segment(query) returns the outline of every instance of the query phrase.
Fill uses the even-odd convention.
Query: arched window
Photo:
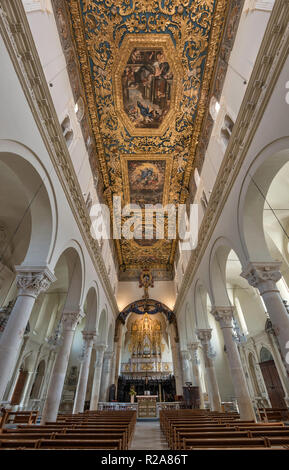
[[[271,352],[266,348],[264,347],[262,347],[260,351],[260,360],[261,364],[263,362],[272,361],[273,359]]]

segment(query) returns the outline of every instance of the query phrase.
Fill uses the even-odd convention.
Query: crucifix
[[[147,299],[149,298],[148,289],[149,287],[153,287],[154,286],[153,279],[152,275],[149,269],[144,268],[141,273],[140,276],[139,286],[140,288],[142,287],[144,288],[144,292],[143,299]]]

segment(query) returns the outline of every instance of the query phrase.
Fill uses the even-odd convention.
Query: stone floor
[[[153,420],[151,421],[137,421],[135,428],[135,433],[129,450],[163,450],[168,449],[166,441],[161,431],[159,421]]]

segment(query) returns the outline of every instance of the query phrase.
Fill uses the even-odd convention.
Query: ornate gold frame
[[[116,60],[112,70],[113,82],[113,91],[115,98],[115,106],[124,125],[132,136],[162,136],[167,128],[171,126],[175,121],[174,117],[176,114],[177,103],[179,103],[183,86],[182,83],[183,69],[177,55],[170,36],[166,34],[162,35],[152,34],[133,34],[126,36],[119,51],[122,61]],[[169,111],[158,129],[144,129],[136,128],[130,120],[123,108],[122,83],[122,75],[132,51],[136,48],[140,48],[148,50],[153,50],[157,48],[164,50],[169,62],[170,67],[173,73],[173,80],[171,104]]]
[[[165,174],[165,178],[163,192],[163,200],[162,202],[164,206],[168,203],[169,183],[170,178],[172,169],[172,156],[169,154],[122,154],[120,156],[122,172],[123,179],[124,197],[124,203],[129,205],[130,201],[129,179],[128,176],[128,161],[134,160],[149,161],[159,161],[161,160],[166,162]]]

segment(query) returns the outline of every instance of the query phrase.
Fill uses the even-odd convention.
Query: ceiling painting
[[[79,64],[91,126],[97,146],[97,157],[101,168],[107,201],[111,209],[114,194],[121,196],[123,204],[131,202],[141,205],[161,203],[176,204],[185,202],[190,175],[194,164],[194,156],[208,102],[229,2],[224,0],[67,0],[67,6],[75,48],[79,58]],[[135,272],[145,266],[156,271],[172,272],[177,240],[157,240],[153,238],[149,240],[115,240],[121,273]],[[153,222],[151,230],[156,229]]]

